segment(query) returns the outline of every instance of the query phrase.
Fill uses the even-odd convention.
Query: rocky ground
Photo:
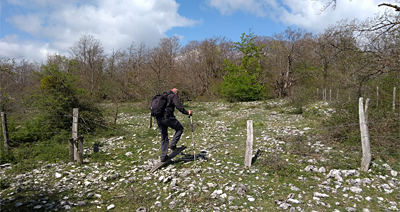
[[[84,164],[61,162],[50,163],[38,161],[40,167],[24,173],[13,172],[13,165],[2,164],[1,178],[6,179],[10,186],[1,191],[1,211],[186,211],[375,211],[398,211],[400,207],[399,161],[373,161],[368,173],[359,172],[360,159],[355,158],[339,145],[322,140],[315,133],[319,123],[288,112],[294,109],[284,107],[284,102],[269,101],[237,104],[217,103],[189,103],[195,112],[193,119],[194,127],[193,136],[190,127],[190,120],[185,116],[177,116],[186,129],[180,143],[188,147],[183,153],[175,158],[177,162],[152,173],[148,172],[156,162],[160,151],[155,128],[149,129],[147,113],[120,113],[119,123],[124,125],[130,133],[109,138],[99,138],[96,142],[100,143],[100,152],[93,154],[93,143],[86,144]],[[244,160],[246,136],[246,120],[253,120],[254,130],[254,153],[257,157],[250,168],[244,167]],[[335,111],[324,104],[313,106],[323,118]],[[193,152],[202,153],[196,162],[187,158],[193,158]]]

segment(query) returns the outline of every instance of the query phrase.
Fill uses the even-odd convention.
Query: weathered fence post
[[[330,88],[330,102],[332,102],[332,90]]]
[[[368,171],[371,160],[371,152],[369,136],[368,121],[368,110],[369,98],[367,98],[365,105],[365,109],[363,103],[363,99],[361,96],[359,99],[359,113],[360,129],[361,133],[362,149],[362,154],[361,171],[365,171],[364,172]]]
[[[74,139],[72,138],[71,138],[69,140],[69,160],[70,162],[74,162],[74,145],[75,147],[74,143]]]
[[[3,133],[4,139],[4,144],[5,150],[11,149],[10,148],[8,141],[9,139],[8,133],[7,124],[6,114],[3,112],[1,112],[2,124]]]
[[[74,108],[73,111],[73,117],[72,130],[73,148],[74,161],[77,161],[79,156],[78,155],[78,122],[79,112],[78,108]]]
[[[339,89],[337,89],[336,101],[338,102],[339,100]]]
[[[377,85],[376,89],[376,93],[377,97],[376,106],[379,107],[379,88]]]
[[[247,137],[246,144],[245,161],[245,166],[250,167],[251,167],[252,159],[252,155],[253,137],[253,125],[252,120],[248,120],[247,123]]]
[[[79,136],[77,142],[76,140],[77,144],[79,140],[79,144],[78,157],[77,159],[78,163],[83,164],[83,142],[84,138],[83,136]]]

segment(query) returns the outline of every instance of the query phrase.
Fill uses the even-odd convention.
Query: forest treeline
[[[326,29],[324,33],[314,35],[304,30],[288,28],[283,32],[271,36],[255,35],[250,31],[242,36],[240,42],[233,42],[223,37],[214,37],[199,41],[191,41],[182,47],[177,37],[162,38],[154,48],[146,47],[144,43],[139,44],[133,43],[125,49],[114,50],[111,54],[105,54],[101,41],[90,35],[84,35],[68,49],[69,55],[48,55],[46,62],[40,63],[24,60],[17,62],[12,58],[0,58],[0,104],[2,111],[16,111],[27,108],[27,98],[42,92],[57,81],[61,80],[54,71],[60,71],[76,79],[75,88],[84,96],[94,102],[107,100],[115,102],[143,100],[174,87],[180,88],[182,98],[206,100],[224,97],[233,101],[241,101],[280,97],[286,97],[298,100],[311,98],[316,95],[317,88],[326,88],[346,92],[346,99],[349,95],[361,97],[367,86],[380,87],[382,92],[391,92],[393,87],[398,84],[400,51],[399,26],[399,13],[387,11],[385,13],[367,20],[342,21]],[[246,93],[253,89],[256,94],[248,99],[232,98],[232,92]],[[228,78],[232,84],[256,84],[257,88],[223,85]],[[238,79],[252,77],[254,78],[243,82]]]

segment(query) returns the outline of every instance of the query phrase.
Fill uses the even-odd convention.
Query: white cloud
[[[0,40],[1,49],[8,49],[11,51],[1,51],[0,56],[15,57],[18,50],[27,54],[33,51],[36,47],[37,51],[36,55],[43,55],[43,48],[51,49],[51,52],[57,52],[63,54],[67,54],[68,48],[72,46],[83,34],[90,34],[101,41],[106,53],[119,49],[126,49],[133,42],[138,44],[143,42],[148,46],[153,46],[157,44],[160,38],[165,37],[165,32],[175,27],[182,27],[195,25],[196,21],[183,17],[178,14],[179,5],[173,0],[127,0],[111,1],[107,0],[87,1],[62,1],[40,0],[20,0],[9,0],[10,4],[23,6],[27,13],[20,14],[7,18],[7,21],[20,30],[28,33],[43,42],[9,42],[9,38]]]
[[[50,48],[48,43],[37,42],[29,41],[21,41],[17,35],[8,35],[1,39],[0,40],[0,49],[3,51],[0,51],[0,57],[6,57],[13,58],[17,60],[21,59],[38,61],[39,62],[44,62],[47,55],[48,54],[58,53],[56,50]]]
[[[328,8],[319,15],[320,11],[323,7],[325,1],[307,0],[224,0],[207,0],[209,6],[216,8],[222,15],[230,15],[238,11],[242,11],[259,16],[273,19],[278,22],[288,25],[293,25],[315,33],[321,33],[329,26],[343,19],[347,19],[351,20],[355,18],[360,20],[364,20],[369,17],[373,17],[378,12],[383,12],[384,10],[376,6],[383,1],[379,0],[341,0],[337,2],[336,9]]]

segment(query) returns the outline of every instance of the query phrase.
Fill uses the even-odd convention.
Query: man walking
[[[159,129],[161,132],[161,154],[160,158],[161,162],[165,162],[168,158],[168,147],[173,151],[177,149],[177,144],[183,132],[184,128],[174,115],[175,106],[182,114],[188,115],[192,115],[192,110],[187,111],[179,101],[178,94],[178,89],[174,88],[167,93],[167,104],[165,110],[164,116],[157,118],[157,122]],[[169,143],[168,132],[168,126],[176,131],[172,139],[171,143]]]

